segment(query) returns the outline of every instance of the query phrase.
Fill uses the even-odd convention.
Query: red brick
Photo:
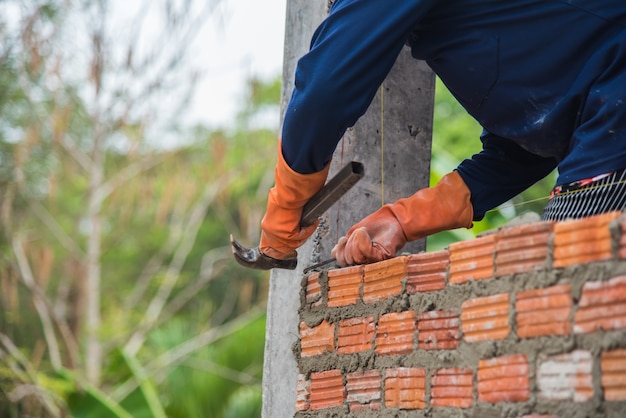
[[[493,234],[487,236],[465,241],[450,244],[450,284],[462,284],[472,280],[478,280],[490,278],[494,277],[494,257],[496,240],[497,235]]]
[[[545,266],[548,258],[549,248],[548,244],[553,230],[553,223],[549,222],[541,222],[503,229],[498,234],[496,246],[495,273],[496,277],[517,273],[531,271],[539,267]]]
[[[511,328],[509,322],[509,294],[498,295],[478,298],[466,301],[462,305],[462,312],[461,316],[464,339],[469,342],[475,342],[489,340],[499,340],[507,337]]]
[[[313,273],[307,277],[307,282],[305,291],[306,299],[306,303],[313,306],[320,306],[322,302],[321,298],[322,298],[321,286],[319,280],[320,272],[315,272],[317,273]]]
[[[333,352],[335,348],[335,326],[325,320],[316,327],[310,328],[303,322],[300,323],[301,355],[304,357],[319,355],[328,352]]]
[[[347,396],[346,400],[349,406],[351,412],[362,410],[377,410],[381,408],[382,394],[382,387],[381,374],[379,370],[372,370],[368,371],[351,373],[347,375],[347,381],[346,386]]]
[[[296,399],[296,411],[305,411],[309,409],[310,381],[305,378],[307,377],[303,374],[299,374],[297,382]]]
[[[547,335],[568,335],[571,331],[570,316],[573,303],[572,301],[570,285],[565,284],[543,289],[537,289],[518,293],[515,305],[517,328],[518,335],[523,338],[529,338]]]
[[[338,269],[328,270],[328,299],[327,306],[332,307],[345,306],[355,304],[359,301],[360,291],[363,275],[363,266],[354,266]]]
[[[584,402],[590,399],[593,394],[592,379],[592,357],[589,351],[578,350],[568,353],[549,357],[546,359],[540,359],[537,371],[537,383],[539,390],[539,397],[543,399],[560,401],[565,400],[572,400],[576,402]]]
[[[425,405],[425,370],[417,368],[398,368],[394,369],[389,369],[385,371],[385,405],[389,408],[412,409],[424,409]]]
[[[405,312],[384,314],[379,317],[376,335],[376,353],[380,355],[401,354],[413,352],[415,331],[417,330],[415,314],[413,310]]]
[[[406,288],[408,294],[414,294],[420,292],[426,292],[444,289],[446,285],[446,280],[447,270],[449,263],[449,250],[443,250],[435,252],[416,254],[408,256],[407,263],[407,277]]]
[[[407,257],[402,256],[364,266],[364,274],[363,279],[364,283],[363,290],[363,301],[366,303],[371,303],[389,298],[400,294],[402,290],[402,280],[406,278],[407,272]]]
[[[574,333],[585,333],[594,332],[600,330],[614,330],[626,328],[626,276],[618,276],[606,282],[588,282],[584,284],[581,297],[578,306],[578,310],[575,314],[574,319]]]
[[[460,339],[460,326],[461,322],[458,314],[451,311],[432,311],[418,314],[417,320],[418,332],[418,349],[423,350],[448,349],[453,349],[457,347]]]
[[[554,258],[553,267],[558,268],[573,265],[611,259],[612,255],[611,241],[612,241],[609,225],[611,222],[620,216],[620,212],[612,212],[604,214],[577,220],[567,221],[556,223],[554,229]]]
[[[626,400],[626,349],[618,349],[606,352],[603,352],[601,358],[601,381],[604,392],[604,399],[608,401],[622,401]]]
[[[337,354],[345,354],[366,351],[372,349],[375,332],[375,325],[373,317],[368,317],[364,318],[355,318],[344,320],[339,323],[338,336],[338,343]]]
[[[527,357],[522,354],[516,354],[479,361],[478,376],[478,400],[491,403],[504,402],[523,402],[528,400],[530,395],[529,372],[529,367]]]
[[[473,370],[469,369],[454,368],[438,369],[431,380],[431,406],[445,407],[468,408],[473,405],[473,390],[474,386],[473,375]]]
[[[345,389],[343,383],[343,377],[340,370],[331,370],[312,374],[311,373],[310,395],[309,394],[310,409],[311,411],[327,408],[342,406],[345,398]]]

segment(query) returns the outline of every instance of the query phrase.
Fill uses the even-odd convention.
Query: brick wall
[[[296,389],[295,417],[460,417],[626,417],[626,220],[618,212],[580,220],[555,223],[536,223],[502,229],[493,234],[454,244],[444,251],[401,256],[375,264],[310,273],[302,282],[299,340],[293,347],[300,373]]]

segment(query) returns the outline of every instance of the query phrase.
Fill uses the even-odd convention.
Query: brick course
[[[579,308],[575,315],[575,324],[574,329],[576,333],[584,333],[593,332],[599,330],[610,330],[624,328],[626,325],[626,276],[620,276],[612,279],[607,282],[588,282],[584,285],[581,299],[578,305]]]
[[[415,294],[421,292],[426,292],[444,289],[446,285],[446,281],[447,269],[449,265],[449,250],[437,251],[438,252],[416,254],[408,256],[407,261],[407,277],[406,288],[408,294]]]
[[[571,294],[571,286],[566,284],[543,289],[536,289],[518,293],[515,308],[517,324],[517,332],[520,337],[527,338],[550,335],[567,335],[571,332],[570,317],[573,304]]]
[[[301,354],[303,357],[319,355],[325,352],[333,352],[335,347],[335,327],[325,320],[319,325],[315,327],[308,327],[303,321],[300,325]]]
[[[357,303],[360,296],[360,289],[362,284],[363,270],[363,266],[357,266],[328,271],[328,297],[327,306],[332,307],[341,306],[345,306]]]
[[[415,315],[414,311],[405,311],[407,312],[385,314],[380,317],[377,326],[375,343],[376,347],[375,352],[380,355],[393,354],[403,354],[412,352],[414,347],[414,336],[417,329]]]
[[[438,369],[431,381],[431,405],[437,407],[445,407],[468,408],[473,405],[473,395],[474,385],[473,370],[469,369],[453,368]]]
[[[479,400],[491,403],[504,402],[522,402],[528,400],[530,395],[529,370],[529,364],[526,355],[522,354],[503,356],[479,361],[478,368],[478,380],[477,387]]]
[[[604,396],[607,401],[622,401],[626,400],[626,349],[618,349],[602,353],[601,361],[602,383],[602,387],[604,391]]]
[[[321,289],[321,285],[319,281],[320,273],[313,273],[307,277],[307,282],[305,292],[306,302],[314,306],[320,306],[322,301]]]
[[[425,370],[417,368],[398,368],[385,370],[385,403],[387,407],[405,409],[423,409],[425,406]]]
[[[342,372],[338,369],[311,374],[311,382],[309,388],[309,404],[311,410],[315,410],[329,408],[343,405],[345,397]]]
[[[418,347],[420,350],[453,349],[458,346],[460,337],[460,319],[458,314],[452,311],[432,311],[419,314],[417,318],[418,334]]]
[[[351,411],[370,410],[376,410],[380,409],[382,396],[381,385],[381,372],[378,370],[370,370],[363,372],[355,372],[347,375],[347,379],[346,388],[347,396],[346,400]]]
[[[310,407],[309,401],[310,391],[310,381],[305,378],[307,377],[303,374],[299,374],[298,376],[296,394],[296,411],[307,411]]]
[[[592,357],[590,352],[581,350],[573,351],[574,352],[549,357],[540,361],[538,366],[537,379],[539,390],[539,396],[551,400],[572,400],[576,402],[583,402],[588,400],[593,396],[592,377]]]
[[[580,264],[603,260],[609,260],[612,256],[612,239],[609,224],[620,216],[619,212],[614,212],[583,219],[563,222],[555,224],[554,232],[554,267],[564,267],[570,265]]]
[[[512,418],[591,417],[626,417],[626,237],[626,216],[613,213],[580,220],[515,226],[473,240],[452,244],[448,250],[401,256],[380,263],[311,273],[303,283],[299,338],[295,348],[300,373],[296,389],[295,418],[310,418],[352,415],[395,417],[499,416]]]
[[[493,277],[494,269],[494,256],[496,239],[496,235],[490,235],[472,240],[450,244],[450,283],[455,284],[462,284],[472,280],[476,280],[487,279]]]
[[[378,301],[387,299],[392,296],[400,294],[402,290],[402,280],[406,278],[407,274],[407,257],[397,257],[392,259],[364,266],[363,279],[363,301],[366,303],[372,303]]]
[[[509,312],[510,298],[509,294],[501,294],[492,296],[473,299],[463,303],[461,317],[464,339],[469,342],[475,342],[489,340],[497,340],[506,338],[511,329],[509,321]]]
[[[548,244],[553,228],[553,223],[549,222],[541,223],[531,224],[513,228],[504,229],[498,236],[496,247],[496,258],[495,262],[496,268],[495,274],[497,277],[509,274],[520,273],[528,271],[544,266],[548,260],[549,251]]]
[[[355,318],[342,321],[339,323],[338,336],[337,341],[338,345],[337,354],[343,354],[366,351],[372,348],[373,340],[376,328],[373,317],[368,317],[366,318]]]

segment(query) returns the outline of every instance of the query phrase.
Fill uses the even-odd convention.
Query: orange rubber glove
[[[270,189],[268,196],[267,209],[261,225],[261,237],[259,249],[265,255],[278,259],[292,258],[297,256],[296,249],[302,245],[314,232],[319,222],[307,227],[301,227],[300,222],[303,208],[310,198],[322,188],[328,175],[330,164],[329,162],[322,171],[310,174],[301,174],[294,171],[288,166],[282,154],[282,148],[279,141],[278,156],[275,172],[275,186]]]
[[[444,176],[436,186],[420,190],[412,196],[384,206],[355,225],[338,242],[330,254],[343,266],[376,262],[391,258],[407,243],[441,231],[463,227],[472,228],[473,209],[470,200],[470,191],[458,173],[455,171]]]

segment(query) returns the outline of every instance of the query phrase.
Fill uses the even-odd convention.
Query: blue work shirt
[[[415,58],[426,61],[463,106],[483,127],[483,150],[460,164],[457,169],[471,192],[475,221],[483,218],[485,212],[516,195],[558,167],[558,185],[626,167],[626,0],[401,0],[336,0],[328,16],[314,34],[309,52],[298,61],[294,90],[285,114],[282,136],[283,155],[288,164],[299,173],[319,172],[329,160],[345,131],[363,115],[404,45],[408,44]]]

